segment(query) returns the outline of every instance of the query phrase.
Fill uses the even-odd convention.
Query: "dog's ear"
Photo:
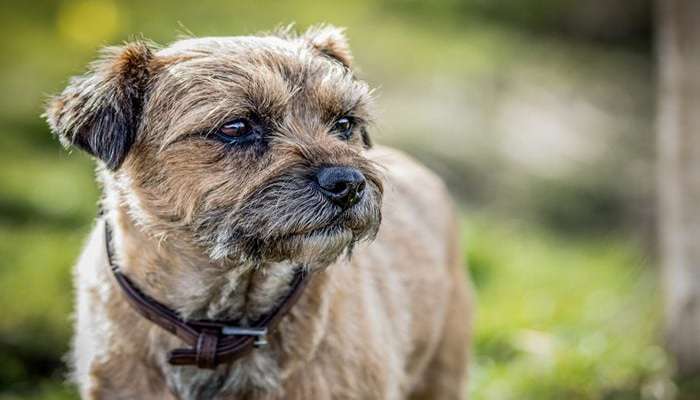
[[[150,66],[154,57],[152,47],[143,42],[133,42],[120,47],[109,47],[103,50],[101,57],[91,65],[86,74],[72,78],[62,93],[50,99],[44,116],[52,130],[66,147],[75,146],[100,159],[108,168],[115,170],[120,166],[134,141],[146,90],[151,73]]]
[[[301,37],[308,42],[310,46],[322,54],[332,58],[342,63],[345,67],[350,68],[352,63],[352,54],[351,54],[348,41],[344,34],[344,29],[329,25],[319,25],[310,27]]]

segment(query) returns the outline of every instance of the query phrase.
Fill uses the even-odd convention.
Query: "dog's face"
[[[330,262],[358,240],[374,236],[379,226],[382,185],[375,167],[363,154],[370,145],[367,129],[371,108],[370,89],[353,76],[347,44],[340,30],[322,26],[299,36],[286,33],[257,37],[187,39],[156,52],[142,42],[108,50],[87,75],[74,78],[64,92],[50,102],[46,118],[63,143],[87,150],[102,162],[106,189],[114,192],[138,227],[154,237],[166,237],[177,245],[197,246],[215,260]]]

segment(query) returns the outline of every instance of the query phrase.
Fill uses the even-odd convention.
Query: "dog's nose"
[[[330,200],[334,203],[343,208],[348,208],[359,202],[362,197],[366,184],[365,176],[357,169],[350,167],[330,166],[332,167],[325,167],[319,170],[316,175],[316,182],[321,192]]]

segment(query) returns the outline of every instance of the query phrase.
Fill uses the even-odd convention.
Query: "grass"
[[[61,358],[67,351],[71,332],[70,319],[73,299],[70,270],[88,231],[97,195],[86,157],[55,157],[61,149],[55,148],[55,152],[45,151],[5,134],[0,136],[0,143],[3,155],[0,160],[0,236],[0,302],[3,306],[3,317],[0,321],[0,399],[30,398],[45,399],[75,398],[73,390],[61,383],[65,372]]]
[[[659,298],[655,273],[636,245],[615,236],[596,238],[563,238],[532,226],[500,225],[489,219],[467,219],[465,237],[471,269],[478,291],[479,302],[475,342],[475,352],[471,390],[474,399],[539,399],[666,399],[676,390],[669,378],[670,365],[665,352],[658,346]]]

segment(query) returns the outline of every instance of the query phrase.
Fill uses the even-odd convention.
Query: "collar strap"
[[[126,299],[133,309],[145,318],[184,341],[190,347],[171,350],[168,355],[168,362],[172,365],[195,365],[200,368],[213,369],[220,364],[234,361],[249,353],[253,349],[267,344],[266,336],[274,331],[280,321],[298,300],[309,281],[310,274],[303,266],[299,267],[291,283],[289,292],[273,310],[265,314],[247,328],[236,325],[236,321],[202,320],[185,321],[176,312],[142,292],[129,278],[120,271],[114,260],[111,242],[112,234],[108,223],[105,219],[105,238],[108,261],[113,274]]]

